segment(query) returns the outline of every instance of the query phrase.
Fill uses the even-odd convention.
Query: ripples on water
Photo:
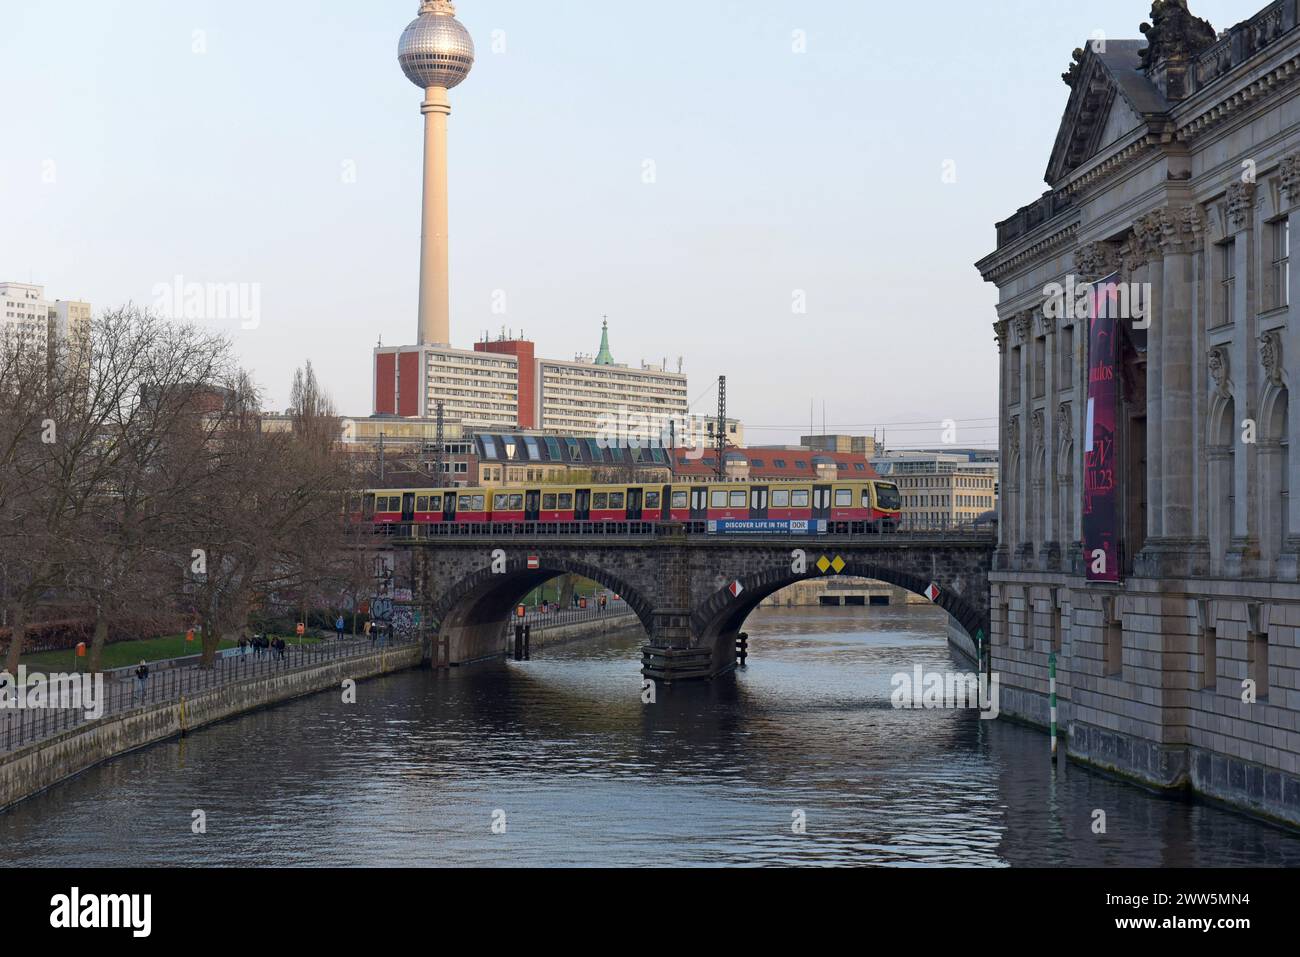
[[[764,610],[749,620],[751,664],[732,679],[659,688],[655,706],[642,705],[638,633],[541,650],[536,660],[435,673],[419,670],[360,684],[355,706],[330,693],[295,701],[125,756],[0,815],[0,862],[10,865],[707,865],[1006,865],[1151,866],[1300,865],[1300,837],[1216,808],[1160,797],[1064,763],[1053,772],[1045,734],[1001,722],[981,722],[970,712],[893,710],[890,676],[919,664],[927,670],[968,670],[943,641],[945,616],[934,608],[905,608]],[[1091,833],[1093,808],[1106,810],[1108,834]],[[207,835],[190,833],[195,808],[207,812]],[[506,811],[506,834],[491,833],[495,810]],[[807,834],[792,833],[792,813],[806,814]]]

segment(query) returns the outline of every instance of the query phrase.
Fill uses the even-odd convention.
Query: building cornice
[[[1028,242],[1017,251],[1008,255],[1006,250],[1000,250],[980,261],[977,265],[985,281],[998,283],[1027,264],[1036,260],[1053,251],[1072,243],[1080,228],[1080,222],[1076,219],[1053,231],[1045,231],[1043,235],[1036,239],[1029,237]]]

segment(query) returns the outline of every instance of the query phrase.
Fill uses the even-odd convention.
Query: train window
[[[573,509],[574,505],[573,499],[574,497],[572,493],[560,493],[559,498],[558,507],[560,511],[565,511]]]
[[[746,492],[742,490],[730,492],[730,505],[732,508],[743,507],[746,505]]]
[[[897,487],[893,485],[886,485],[882,484],[876,486],[876,492],[880,507],[887,510],[898,510],[901,506],[901,500]]]
[[[771,493],[771,507],[776,508],[788,508],[790,505],[790,490],[773,490]]]
[[[683,490],[672,492],[671,507],[675,509],[683,509],[688,507],[688,492]]]
[[[461,495],[458,500],[458,511],[466,511],[470,509],[471,503],[471,497],[467,495]]]
[[[557,495],[554,493],[550,493],[543,495],[543,509],[549,511],[557,510]]]
[[[514,511],[519,511],[523,509],[523,494],[511,494],[509,500],[509,510]]]
[[[622,509],[625,507],[624,500],[625,498],[624,493],[609,493],[609,509]]]
[[[644,498],[644,508],[648,510],[655,510],[661,507],[661,492],[646,492]]]
[[[864,508],[871,508],[871,500],[870,487],[865,487],[862,489],[861,502],[861,506]]]
[[[592,499],[592,510],[603,510],[608,508],[608,493],[594,493]]]
[[[791,490],[791,505],[795,508],[808,508],[810,495],[809,490],[805,489]]]
[[[499,494],[494,496],[494,503],[493,507],[495,511],[505,511],[508,507],[508,495],[504,494]]]
[[[710,507],[717,508],[725,508],[727,505],[727,492],[724,490],[716,490],[711,493]]]
[[[442,511],[443,507],[441,495],[430,496],[429,511],[438,512]]]
[[[485,511],[485,495],[476,495],[472,497],[472,502],[471,511]]]
[[[416,511],[421,512],[427,512],[429,509],[429,500],[428,496],[418,496],[416,502]]]
[[[836,489],[834,495],[835,507],[852,507],[852,489]]]

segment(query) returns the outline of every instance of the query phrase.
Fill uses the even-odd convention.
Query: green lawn
[[[141,660],[154,661],[200,654],[202,649],[201,641],[186,642],[183,635],[171,637],[112,643],[105,646],[102,658],[102,668],[112,669],[138,664]],[[85,670],[89,661],[89,650],[86,658],[77,659],[73,650],[27,654],[22,656],[21,663],[30,669],[45,669],[59,671]],[[236,642],[224,641],[218,646],[222,649],[235,647]],[[321,639],[308,637],[301,643],[308,644],[319,643]],[[284,636],[289,644],[296,644],[300,641],[295,637]]]

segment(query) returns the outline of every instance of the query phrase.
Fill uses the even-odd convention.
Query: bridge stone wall
[[[409,553],[407,560],[434,635],[427,653],[436,665],[456,665],[506,655],[502,626],[529,591],[558,576],[573,573],[595,580],[622,596],[648,635],[643,660],[646,676],[667,681],[712,677],[734,666],[734,641],[748,615],[766,598],[793,582],[840,576],[882,580],[920,594],[932,583],[940,589],[937,602],[970,634],[989,631],[989,566],[994,545],[991,537],[965,535],[952,537],[870,536],[774,540],[750,540],[666,534],[655,537],[506,539],[466,538],[396,543],[394,547]]]

